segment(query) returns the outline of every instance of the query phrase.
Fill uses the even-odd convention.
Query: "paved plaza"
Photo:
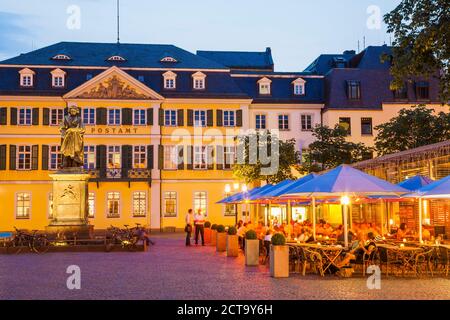
[[[227,258],[225,253],[216,253],[212,246],[193,246],[187,249],[183,244],[183,234],[162,234],[152,236],[156,243],[147,253],[132,253],[125,252],[109,253],[61,253],[4,255],[0,255],[0,299],[198,299],[224,299],[228,300],[255,299],[395,299],[450,299],[450,280],[441,277],[416,279],[391,277],[382,279],[381,290],[367,290],[366,279],[361,276],[345,279],[334,276],[322,278],[314,275],[302,276],[296,274],[287,279],[274,279],[269,276],[268,266],[245,267],[243,255],[236,258]],[[67,290],[66,282],[68,275],[65,270],[71,265],[78,265],[81,270],[81,290]]]

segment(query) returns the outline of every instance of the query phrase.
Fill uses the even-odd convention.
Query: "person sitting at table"
[[[246,227],[248,232],[248,230],[254,230],[254,226],[251,221],[248,221]]]
[[[365,254],[372,255],[376,252],[373,250],[377,247],[374,241],[374,236],[372,232],[367,235],[364,233],[360,233],[360,238],[357,242],[355,246],[346,254],[344,258],[341,262],[337,264],[337,267],[340,268],[344,266],[348,266],[352,261],[358,263],[362,262]]]
[[[397,240],[403,240],[406,236],[408,232],[406,225],[406,223],[401,223],[399,229],[397,231],[396,236]]]
[[[254,230],[256,233],[259,239],[259,237],[263,229],[263,222],[261,221],[260,220]]]
[[[380,231],[379,230],[374,223],[369,223],[368,226],[368,233],[372,232],[373,233],[375,237],[379,235],[380,235]]]
[[[343,229],[342,231],[339,235],[336,240],[338,241],[336,242],[344,243],[345,241],[344,234],[345,234]],[[348,243],[351,243],[353,241],[354,237],[354,233],[350,230],[348,230]]]
[[[306,243],[310,237],[311,236],[307,229],[305,228],[306,229],[302,229],[301,234],[298,239],[298,241],[302,243]]]
[[[423,227],[422,228],[422,240],[424,240],[425,242],[425,240],[429,241],[431,238],[431,234],[429,230],[427,228]]]

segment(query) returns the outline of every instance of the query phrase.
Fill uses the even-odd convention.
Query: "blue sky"
[[[384,23],[379,27],[367,27],[367,21],[373,21],[374,7],[379,8],[381,16],[396,7],[400,0],[241,0],[121,0],[121,43],[164,43],[176,45],[192,52],[199,50],[215,50],[262,51],[267,47],[271,47],[277,71],[301,71],[321,53],[339,53],[347,49],[357,49],[357,42],[366,37],[366,45],[381,45],[385,42],[389,45],[389,40]],[[0,60],[39,48],[60,41],[116,42],[116,0],[0,0]],[[80,10],[80,29],[67,28],[67,21],[71,16],[66,12],[71,5],[76,5]]]

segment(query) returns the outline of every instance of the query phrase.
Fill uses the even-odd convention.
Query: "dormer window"
[[[163,58],[159,61],[161,62],[165,62],[174,63],[178,62],[178,60],[170,56],[167,56]]]
[[[163,74],[164,82],[164,89],[175,89],[176,87],[176,79],[177,75],[173,72],[172,71],[168,71]]]
[[[271,93],[271,80],[265,77],[258,81],[259,89],[259,94],[262,95],[270,95]]]
[[[114,55],[107,59],[109,61],[118,61],[122,62],[126,60],[122,57],[118,55]]]
[[[293,91],[294,95],[305,95],[305,85],[306,81],[300,77],[292,82],[293,86]]]
[[[55,88],[61,88],[65,86],[65,76],[66,72],[65,72],[59,68],[52,71],[51,70],[52,80],[52,86]]]
[[[52,60],[71,60],[71,59],[68,55],[62,54],[58,54],[54,56],[53,55]]]
[[[34,78],[35,72],[32,70],[28,68],[25,68],[19,71],[20,77],[20,86],[23,87],[32,87],[34,82],[33,80]]]
[[[196,90],[201,90],[205,89],[205,80],[206,76],[204,73],[200,72],[197,72],[192,75],[193,79],[193,88]]]

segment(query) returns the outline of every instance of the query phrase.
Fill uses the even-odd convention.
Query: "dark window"
[[[361,134],[366,135],[372,135],[372,118],[361,118]]]
[[[351,135],[351,119],[348,117],[343,117],[339,118],[339,126],[346,130],[348,135]]]
[[[429,82],[423,81],[421,81],[416,83],[416,95],[417,99],[423,100],[424,99],[429,99]]]
[[[360,81],[350,80],[351,81],[347,81],[347,95],[348,99],[353,100],[359,100],[361,97],[361,85]]]
[[[393,94],[395,99],[407,99],[408,97],[407,92],[407,88],[405,84],[402,88],[399,88],[395,90],[393,90]]]

